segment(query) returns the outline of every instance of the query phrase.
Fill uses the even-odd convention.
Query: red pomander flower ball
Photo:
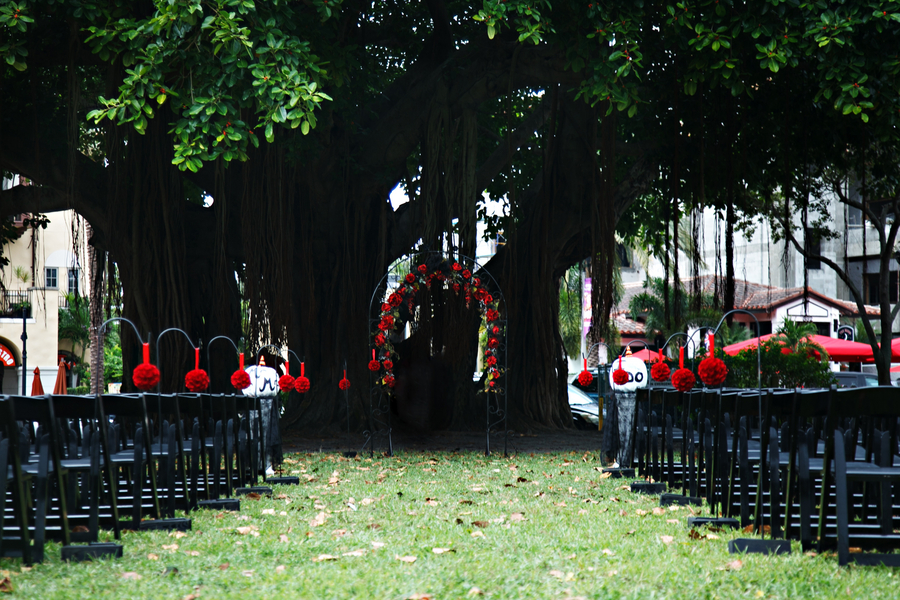
[[[699,363],[698,372],[701,379],[707,386],[715,386],[724,383],[728,372],[726,365],[721,359],[714,357],[708,357]]]
[[[613,372],[613,382],[617,385],[622,385],[627,384],[629,380],[629,376],[628,372],[623,369],[619,368]]]
[[[662,361],[658,361],[652,366],[651,371],[651,377],[656,381],[660,382],[667,381],[671,375],[671,371],[669,367],[666,363]]]
[[[231,379],[231,383],[234,388],[241,390],[248,388],[251,384],[250,378],[248,374],[244,370],[238,369],[232,374]]]
[[[208,374],[203,369],[195,369],[188,372],[185,377],[185,387],[192,392],[202,392],[208,388],[210,381]]]
[[[350,381],[346,378],[342,378],[339,382],[339,389],[343,391],[345,391],[349,389],[351,384],[350,385]]]
[[[375,372],[379,371],[381,367],[381,363],[378,360],[374,359],[369,361],[368,366],[369,370],[373,372]]]
[[[685,368],[681,368],[676,370],[672,377],[672,384],[678,391],[685,392],[690,391],[694,386],[696,382],[695,376],[691,370]]]
[[[288,374],[285,374],[279,378],[279,387],[282,392],[289,392],[293,390],[295,382],[295,378]]]
[[[298,393],[303,394],[309,391],[310,387],[310,382],[308,378],[304,376],[300,376],[294,380],[294,388]]]
[[[587,387],[593,382],[593,376],[588,370],[584,370],[578,374],[578,380],[579,384],[583,387]]]
[[[160,373],[157,367],[151,364],[143,363],[135,368],[133,372],[133,382],[136,387],[144,391],[149,391],[157,385],[160,379]]]

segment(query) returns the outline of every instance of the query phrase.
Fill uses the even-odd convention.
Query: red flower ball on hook
[[[670,368],[666,363],[662,361],[658,361],[652,366],[651,371],[651,377],[656,381],[661,382],[666,381],[670,378],[671,372]]]
[[[149,391],[157,385],[160,379],[160,372],[156,366],[148,363],[142,363],[135,368],[133,372],[133,384],[139,389],[145,391]]]
[[[617,385],[623,385],[627,384],[630,378],[629,373],[623,369],[619,368],[613,372],[613,382]]]
[[[345,391],[349,389],[351,384],[349,380],[345,377],[339,381],[339,388],[341,391]]]
[[[371,359],[368,364],[368,367],[370,371],[375,372],[379,371],[381,367],[381,363],[376,359]]]
[[[681,368],[676,370],[672,377],[672,384],[678,391],[685,392],[690,391],[694,386],[696,382],[696,378],[691,370],[685,368]]]
[[[294,380],[294,388],[298,393],[303,394],[309,391],[310,387],[310,382],[308,378],[302,375]]]
[[[578,376],[578,380],[579,384],[583,387],[587,387],[592,383],[593,379],[593,375],[589,371],[585,369],[585,370],[581,371]]]
[[[279,379],[279,387],[282,392],[289,392],[295,389],[295,378],[288,374],[284,374]]]
[[[728,372],[726,365],[721,359],[714,357],[708,357],[699,363],[698,372],[702,381],[708,386],[715,386],[724,383]]]
[[[231,379],[231,383],[233,387],[239,390],[243,390],[251,386],[251,381],[249,375],[243,369],[238,369],[232,374]]]
[[[186,374],[185,379],[185,387],[192,392],[201,392],[206,390],[209,386],[210,380],[208,375],[205,370],[199,369],[193,369]]]

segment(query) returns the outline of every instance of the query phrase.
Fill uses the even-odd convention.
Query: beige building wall
[[[72,343],[58,341],[58,314],[60,306],[65,306],[65,293],[72,290],[87,296],[86,277],[83,268],[86,262],[84,222],[72,210],[46,214],[50,221],[47,228],[23,228],[23,235],[17,240],[4,246],[3,255],[9,259],[9,264],[0,271],[0,279],[5,287],[0,303],[0,344],[9,350],[16,366],[3,366],[2,394],[22,394],[22,345],[23,321],[19,307],[24,299],[31,304],[31,314],[23,320],[27,333],[25,387],[25,394],[31,394],[35,367],[39,368],[42,386],[47,393],[52,391],[57,376],[59,352],[72,352]],[[4,180],[4,189],[19,182]],[[4,363],[4,351],[0,347],[0,363]],[[26,215],[13,216],[20,224]],[[69,374],[68,386],[75,382]],[[74,354],[80,357],[80,349],[76,348]]]

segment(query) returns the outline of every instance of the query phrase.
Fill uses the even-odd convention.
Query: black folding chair
[[[19,430],[12,403],[5,397],[0,397],[0,470],[0,547],[0,557],[21,557],[26,565],[34,564],[34,551],[42,558],[43,548],[32,549],[32,538],[29,528],[29,511],[30,503],[27,492],[34,479],[23,470],[19,452]]]

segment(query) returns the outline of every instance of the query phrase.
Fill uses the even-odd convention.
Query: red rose
[[[671,371],[669,367],[666,363],[662,361],[658,361],[652,366],[651,371],[651,377],[656,381],[661,382],[666,381],[670,378]]]
[[[454,283],[453,286],[454,293],[455,291],[458,295],[458,293],[460,290],[460,286],[458,283]]]
[[[142,363],[135,368],[133,372],[133,382],[136,387],[144,391],[149,391],[157,385],[160,379],[160,374],[158,368],[154,365],[147,363]]]
[[[460,271],[462,268],[460,264],[456,262],[455,261],[452,265],[452,270],[456,271]]]
[[[488,348],[496,348],[499,346],[499,342],[498,338],[490,337],[487,344]]]
[[[369,370],[373,372],[375,372],[379,371],[381,367],[381,363],[378,360],[374,359],[369,361],[368,366]]]
[[[500,330],[499,326],[494,325],[492,329],[492,333],[496,335],[499,334]]]
[[[383,346],[385,343],[386,339],[383,333],[378,333],[375,337],[375,342],[378,347]]]
[[[494,388],[496,384],[494,380],[490,380],[488,383],[488,386],[492,388]]]
[[[192,392],[201,392],[207,389],[210,382],[208,374],[203,369],[195,369],[188,372],[185,377],[185,387]]]
[[[427,272],[427,268],[425,264],[420,264],[418,267],[418,271],[423,274],[424,274]]]
[[[385,361],[384,359],[383,365],[385,370],[389,371],[393,368],[393,364],[391,360],[390,359],[386,359]]]
[[[628,372],[620,368],[613,371],[613,382],[617,385],[624,385],[628,383],[630,377]]]
[[[282,392],[289,392],[294,389],[295,379],[291,376],[289,374],[285,374],[279,378],[279,387]]]
[[[388,313],[390,312],[392,307],[389,303],[383,303],[381,306],[381,312],[384,313]]]
[[[465,279],[469,279],[471,276],[471,272],[468,270],[464,270],[462,273],[462,277]]]
[[[394,388],[396,384],[395,379],[391,374],[389,374],[384,377],[384,384],[391,388]]]
[[[250,376],[244,370],[238,369],[232,374],[231,379],[232,386],[239,390],[247,389],[251,384]]]
[[[414,274],[412,273],[408,273],[405,278],[406,282],[410,283],[414,282],[416,278]]]
[[[309,391],[310,387],[310,382],[308,378],[304,376],[300,376],[294,380],[294,388],[298,393],[303,394]]]
[[[394,324],[394,319],[393,315],[388,314],[382,316],[382,322],[386,324],[388,327],[392,327]]]
[[[339,388],[340,390],[345,391],[349,389],[350,387],[350,381],[346,378],[342,378],[339,382]]]
[[[494,309],[490,309],[485,313],[485,317],[488,322],[495,321],[499,319],[499,312]]]
[[[714,386],[722,384],[725,381],[728,371],[727,367],[721,359],[714,357],[708,357],[699,363],[698,372],[702,381],[708,386]]]
[[[584,370],[578,374],[578,380],[579,384],[583,387],[587,387],[593,382],[593,376],[588,370]]]
[[[493,366],[497,364],[497,358],[494,356],[489,356],[486,360],[486,364],[489,366]]]
[[[395,292],[390,295],[388,299],[389,304],[393,307],[399,306],[402,302],[402,296]]]
[[[481,284],[481,282],[480,278],[476,278],[474,279],[473,280],[473,284],[477,286]]]
[[[492,295],[488,294],[486,294],[484,298],[484,301],[485,303],[489,303],[493,302],[493,298]]]
[[[690,391],[694,386],[696,382],[695,376],[691,370],[685,368],[681,368],[676,370],[672,377],[672,385],[678,390],[682,392]]]

